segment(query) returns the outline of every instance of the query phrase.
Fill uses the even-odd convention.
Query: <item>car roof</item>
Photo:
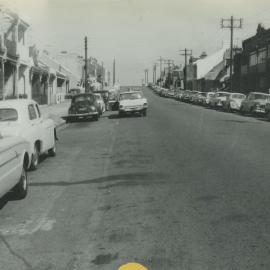
[[[7,100],[4,100],[0,101],[0,107],[3,108],[7,106],[9,107],[18,108],[22,106],[28,106],[29,104],[33,104],[33,103],[37,104],[37,102],[31,99],[11,99]]]
[[[251,92],[248,94],[258,94],[263,95],[270,96],[269,94],[261,92]]]
[[[143,93],[140,91],[128,91],[124,92],[121,92],[120,95],[123,94],[137,93],[139,92]]]

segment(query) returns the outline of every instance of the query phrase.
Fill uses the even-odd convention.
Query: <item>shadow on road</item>
[[[72,181],[74,182],[68,181],[46,182],[33,182],[28,184],[31,186],[73,186],[77,185],[94,184],[106,183],[116,181],[120,181],[124,186],[124,184],[129,185],[133,185],[134,182],[138,185],[144,185],[151,182],[157,183],[161,183],[159,179],[164,179],[166,176],[166,174],[162,173],[142,172],[138,172],[140,173],[131,173],[125,174],[113,175],[102,177],[91,179],[84,180],[80,181]],[[114,183],[116,184],[112,184],[108,185],[107,188],[115,186],[116,186],[120,183]],[[129,183],[132,182],[131,184]]]
[[[143,117],[139,114],[127,114],[123,116],[121,116],[118,114],[112,114],[107,117],[110,119],[114,119],[129,118],[138,118]]]
[[[2,210],[9,201],[18,201],[22,199],[18,199],[12,191],[9,192],[1,198],[0,199],[0,210]]]

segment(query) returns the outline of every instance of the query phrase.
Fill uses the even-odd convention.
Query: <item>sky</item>
[[[185,48],[192,49],[194,56],[199,56],[204,50],[209,55],[220,49],[224,43],[229,43],[230,34],[228,29],[221,29],[220,24],[221,18],[227,19],[233,16],[237,19],[243,18],[243,28],[235,30],[234,39],[234,44],[241,46],[241,41],[255,34],[258,23],[262,23],[265,28],[270,28],[270,0],[221,0],[97,0],[0,0],[4,4],[20,14],[31,26],[31,40],[41,49],[46,49],[53,54],[63,51],[76,52],[80,55],[84,55],[84,37],[88,36],[88,54],[97,58],[99,62],[103,61],[105,67],[112,71],[113,59],[116,58],[116,79],[123,85],[138,85],[144,77],[144,69],[149,68],[149,79],[152,79],[152,69],[160,56],[166,59],[172,59],[176,65],[183,64],[184,59],[178,51]]]

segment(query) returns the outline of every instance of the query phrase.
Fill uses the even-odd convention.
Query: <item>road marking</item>
[[[56,219],[51,219],[41,218],[34,221],[35,220],[29,220],[23,223],[21,223],[11,226],[13,225],[9,225],[1,227],[0,228],[0,234],[4,236],[13,235],[21,235],[19,236],[27,235],[31,235],[38,231],[48,231],[52,230],[53,226],[56,222]]]

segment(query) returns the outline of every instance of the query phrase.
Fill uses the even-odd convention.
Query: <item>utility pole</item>
[[[168,65],[168,75],[169,85],[169,89],[171,86],[171,80],[172,82],[171,77],[171,66],[174,65],[174,61],[170,59],[166,60],[163,62]]]
[[[104,70],[104,64],[102,60],[102,70],[101,75],[102,75],[101,79],[102,85],[102,91],[104,88],[104,73],[105,75]]]
[[[160,85],[161,85],[162,71],[162,62],[165,60],[160,56],[161,57],[157,60],[160,62]]]
[[[88,52],[88,44],[87,35],[85,38],[85,79],[84,77],[85,81],[85,93],[88,92],[87,84],[88,68],[87,54]]]
[[[147,86],[148,82],[148,69],[143,70],[145,71],[145,83]]]
[[[233,30],[237,28],[239,29],[242,28],[242,24],[243,20],[241,19],[234,19],[232,15],[230,19],[221,19],[221,28],[229,28],[230,30],[230,67],[230,92],[233,92],[233,80],[232,76],[233,72]]]
[[[116,65],[115,60],[114,58],[113,65],[113,85],[114,87],[116,80],[115,82],[116,74]]]
[[[185,57],[185,60],[184,75],[184,89],[187,90],[187,58],[188,56],[192,56],[192,50],[190,50],[186,48],[182,50],[180,50],[181,54],[179,54]]]
[[[155,63],[153,67],[153,84],[156,84],[156,72],[157,64]]]

